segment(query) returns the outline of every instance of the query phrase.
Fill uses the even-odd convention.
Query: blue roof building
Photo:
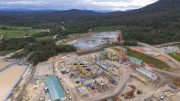
[[[131,60],[139,63],[143,63],[143,60],[141,60],[137,58],[133,57],[129,57],[130,59]]]
[[[62,87],[59,83],[56,77],[57,76],[51,75],[49,77],[48,75],[45,79],[46,86],[48,87],[49,93],[52,101],[58,101],[65,100],[66,99],[63,88]]]

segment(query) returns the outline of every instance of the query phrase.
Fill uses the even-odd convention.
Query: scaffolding
[[[110,59],[116,61],[122,60],[125,56],[127,52],[127,50],[125,48],[118,46],[115,47],[107,48],[104,50],[107,55],[106,56]]]
[[[74,66],[75,66],[74,70],[78,71],[80,74],[80,76],[85,77],[89,77],[93,76],[92,71],[91,73],[92,70],[93,69],[86,66],[82,63],[81,63],[76,64],[75,62]]]

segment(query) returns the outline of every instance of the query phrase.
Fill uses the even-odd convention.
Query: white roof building
[[[157,75],[144,68],[140,67],[141,68],[136,68],[136,71],[141,74],[145,76],[154,81],[157,80],[158,76],[157,78]]]
[[[180,49],[178,47],[172,46],[167,46],[169,47],[165,47],[164,50],[165,53],[180,53]]]
[[[81,96],[85,96],[89,94],[89,93],[88,89],[84,86],[80,86],[82,87],[77,87],[77,89],[80,93]]]

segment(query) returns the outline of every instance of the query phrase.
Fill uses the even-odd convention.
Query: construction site
[[[114,40],[110,40],[113,42],[118,42],[119,45],[100,48],[98,47],[92,49],[88,45],[88,49],[83,50],[85,46],[83,42],[83,48],[79,46],[80,50],[83,54],[74,53],[64,54],[60,54],[57,56],[51,58],[47,61],[38,64],[35,69],[31,80],[24,91],[19,99],[23,100],[34,101],[179,101],[178,96],[180,99],[180,91],[179,86],[174,83],[173,81],[176,76],[174,78],[172,75],[165,77],[163,71],[155,68],[149,65],[140,58],[133,57],[127,55],[127,48],[123,44],[123,39],[121,34],[118,30],[117,32],[112,32]],[[137,51],[145,53],[157,58],[162,55],[165,59],[169,60],[168,57],[164,56],[160,53],[148,47],[137,46],[139,47],[127,47]],[[109,44],[110,39],[105,37],[100,39],[107,40],[102,42],[102,44]],[[179,77],[174,80],[178,81]],[[90,41],[89,37],[86,39]],[[93,51],[97,49],[99,51]],[[97,45],[101,46],[100,44]]]

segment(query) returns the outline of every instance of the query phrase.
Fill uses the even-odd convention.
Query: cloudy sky
[[[119,10],[122,11],[126,10],[139,8],[145,6],[154,2],[159,1],[157,0],[0,0],[0,8],[4,8],[19,9],[21,8],[26,9],[55,9],[60,10],[75,9],[92,10],[108,10],[115,11]]]

